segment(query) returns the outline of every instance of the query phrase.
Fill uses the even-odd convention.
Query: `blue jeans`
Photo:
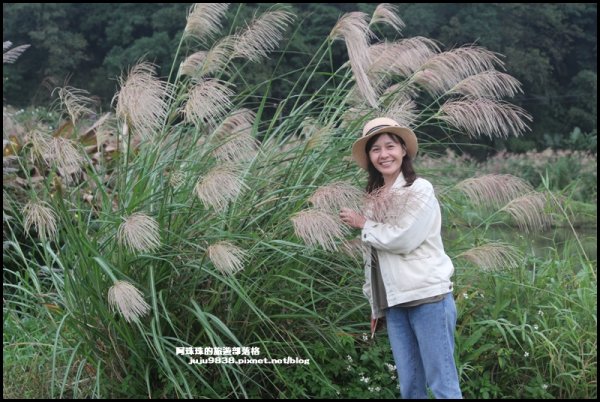
[[[385,309],[388,335],[397,369],[400,385],[400,391],[402,398],[413,399],[428,398],[427,386],[429,386],[435,397],[457,399],[462,398],[454,356],[454,333],[456,325],[457,314],[453,297],[450,292],[443,300],[433,303],[424,304],[414,307],[399,307],[395,306]]]

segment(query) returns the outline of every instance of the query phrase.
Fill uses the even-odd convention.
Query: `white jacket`
[[[453,285],[450,279],[454,271],[453,264],[444,251],[441,235],[441,211],[432,186],[427,180],[418,177],[410,187],[402,187],[407,183],[401,172],[391,190],[395,195],[408,196],[403,198],[409,200],[405,210],[397,211],[396,218],[389,223],[377,222],[367,219],[361,234],[362,241],[368,246],[364,255],[366,283],[363,287],[363,292],[371,304],[373,318],[384,317],[384,312],[373,302],[371,280],[371,246],[377,250],[380,271],[384,285],[389,306],[452,292]]]

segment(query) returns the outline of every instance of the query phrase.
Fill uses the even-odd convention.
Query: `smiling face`
[[[392,184],[400,173],[403,159],[406,154],[406,152],[398,137],[397,136],[384,133],[377,138],[368,151],[368,155],[370,160],[373,165],[382,175],[386,184]]]

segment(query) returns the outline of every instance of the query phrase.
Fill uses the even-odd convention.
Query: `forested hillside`
[[[596,150],[595,140],[597,113],[597,4],[402,4],[397,7],[406,25],[402,37],[422,36],[439,41],[447,49],[466,44],[480,45],[504,55],[506,69],[522,83],[524,93],[516,96],[513,102],[533,114],[532,134],[524,138],[480,140],[496,149],[505,148],[516,152],[549,147]],[[3,39],[17,45],[32,44],[15,65],[5,65],[3,72],[3,102],[15,106],[48,105],[52,89],[65,83],[89,91],[104,109],[108,107],[117,87],[116,77],[141,59],[158,64],[162,76],[169,75],[190,4],[181,3],[113,3],[109,4],[3,3]],[[346,12],[359,10],[371,13],[376,5],[363,3],[355,4],[292,3],[288,6],[297,16],[292,28],[287,33],[287,41],[263,66],[252,65],[252,75],[240,71],[238,82],[240,88],[270,79],[273,71],[290,73],[269,89],[273,105],[285,97],[298,76],[292,71],[300,71],[340,16]],[[231,6],[224,27],[233,31],[253,13],[265,10],[271,4],[259,3],[243,7]],[[339,45],[330,55],[334,63],[346,60],[345,47]],[[188,54],[184,49],[179,54],[181,60]],[[393,32],[379,32],[391,38]],[[205,43],[207,50],[213,43]]]

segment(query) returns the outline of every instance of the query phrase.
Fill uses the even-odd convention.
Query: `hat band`
[[[380,128],[387,127],[392,127],[394,126],[386,125],[379,125],[372,128],[365,134],[362,136],[364,137],[368,136],[370,133],[380,129]]]

